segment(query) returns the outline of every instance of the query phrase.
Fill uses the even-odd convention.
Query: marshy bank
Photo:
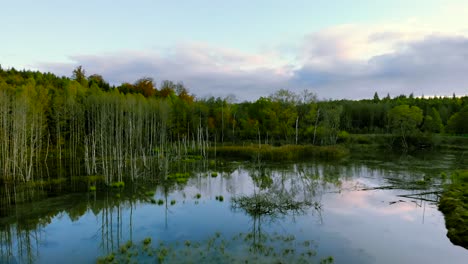
[[[253,160],[258,159],[266,161],[296,161],[316,159],[323,159],[336,160],[345,157],[349,155],[349,151],[346,147],[338,145],[328,146],[300,145],[288,145],[278,146],[249,144],[249,145],[220,146],[208,148],[208,153],[212,156],[233,159]]]
[[[439,206],[439,210],[443,212],[445,216],[445,221],[448,232],[447,235],[454,244],[459,245],[467,249],[468,249],[468,170],[454,172],[451,176],[451,182],[445,189],[440,199]]]

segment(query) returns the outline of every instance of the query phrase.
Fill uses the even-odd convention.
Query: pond
[[[452,244],[446,236],[444,217],[436,207],[442,184],[449,179],[444,175],[455,169],[467,168],[466,157],[456,152],[410,154],[366,153],[337,162],[316,161],[292,163],[270,163],[259,161],[196,161],[184,162],[172,169],[172,177],[141,180],[122,188],[59,195],[3,209],[0,220],[0,263],[91,263],[111,261],[121,263],[270,263],[468,263],[468,250]]]

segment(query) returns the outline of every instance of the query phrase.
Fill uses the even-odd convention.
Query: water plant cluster
[[[168,243],[161,241],[154,244],[152,239],[149,237],[138,243],[134,243],[130,241],[123,245],[117,250],[105,256],[98,258],[97,263],[103,264],[106,263],[305,263],[313,263],[330,264],[334,262],[333,256],[323,257],[319,257],[317,252],[318,246],[314,241],[308,240],[301,241],[290,235],[283,235],[276,233],[271,235],[265,234],[258,236],[252,233],[239,233],[230,237],[226,237],[217,231],[215,234],[202,241],[195,241],[187,240]]]
[[[186,172],[185,173],[177,172],[178,173],[169,174],[166,178],[177,183],[183,184],[187,183],[187,182],[191,175],[190,173]]]

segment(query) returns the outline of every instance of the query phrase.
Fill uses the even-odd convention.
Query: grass
[[[458,171],[452,174],[452,180],[451,184],[447,185],[439,201],[439,209],[445,216],[446,227],[448,231],[447,235],[452,242],[465,248],[468,249],[468,169],[463,171]]]
[[[278,147],[274,147],[269,145],[262,145],[260,149],[257,145],[252,145],[250,146],[231,146],[217,147],[216,151],[216,155],[220,157],[250,159],[259,157],[264,160],[275,161],[285,161],[302,160],[310,158],[338,159],[346,156],[350,153],[345,147],[337,145],[333,146],[294,145],[286,145]],[[207,151],[214,153],[214,148],[211,148]]]

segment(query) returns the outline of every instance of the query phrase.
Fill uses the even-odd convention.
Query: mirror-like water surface
[[[63,195],[27,204],[21,204],[7,210],[0,220],[0,263],[95,263],[98,258],[111,255],[114,262],[153,263],[159,261],[170,262],[216,263],[243,262],[268,263],[275,261],[306,263],[333,261],[337,263],[468,263],[468,251],[451,243],[447,237],[443,216],[436,208],[441,186],[446,179],[440,173],[467,166],[456,152],[417,156],[365,156],[333,163],[325,162],[307,162],[282,164],[257,162],[219,162],[212,166],[195,162],[178,166],[178,173],[189,173],[188,181],[169,179],[126,185],[124,189]]]

